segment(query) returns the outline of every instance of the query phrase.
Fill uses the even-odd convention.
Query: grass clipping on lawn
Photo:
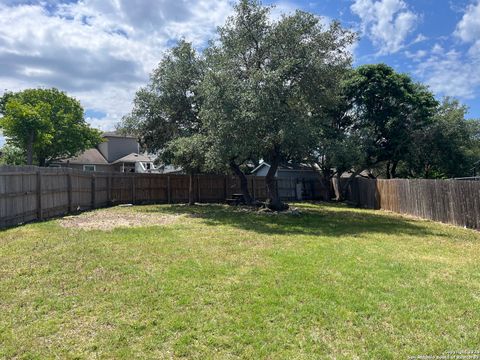
[[[136,211],[132,211],[132,207],[117,207],[113,208],[97,210],[83,213],[76,215],[65,217],[59,220],[60,225],[65,228],[70,228],[86,230],[95,230],[110,231],[119,228],[129,228],[168,225],[173,223],[178,219],[179,215],[175,215],[154,213],[148,213]]]

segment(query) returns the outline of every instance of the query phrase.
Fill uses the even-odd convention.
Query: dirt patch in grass
[[[113,208],[83,213],[78,215],[64,217],[59,222],[62,227],[86,230],[98,230],[109,231],[118,228],[126,228],[165,225],[171,224],[177,220],[179,216],[155,213],[145,213],[119,208]]]

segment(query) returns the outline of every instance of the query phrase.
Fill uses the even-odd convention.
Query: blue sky
[[[6,89],[15,91],[30,87],[57,87],[78,98],[86,109],[87,120],[94,126],[106,130],[111,129],[131,108],[131,102],[136,90],[147,82],[149,74],[159,61],[166,50],[180,38],[185,38],[201,49],[232,11],[232,3],[227,0],[90,0],[72,1],[32,0],[0,0],[0,93]],[[398,71],[408,73],[418,81],[426,83],[438,97],[447,96],[457,97],[470,108],[469,117],[480,118],[480,0],[325,0],[321,1],[293,0],[271,1],[265,3],[277,5],[272,16],[292,12],[297,8],[312,12],[328,20],[337,19],[346,27],[360,33],[360,40],[353,50],[355,66],[368,63],[387,63]]]

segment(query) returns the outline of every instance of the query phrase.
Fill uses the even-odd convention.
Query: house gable
[[[136,138],[132,137],[122,136],[117,135],[113,133],[105,133],[104,136],[105,141],[98,145],[98,149],[109,163],[113,163],[119,159],[133,153],[139,153],[139,145]]]

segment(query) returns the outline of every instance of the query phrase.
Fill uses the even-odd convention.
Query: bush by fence
[[[350,185],[347,192],[347,200],[361,207],[372,209],[379,209],[416,216],[422,218],[480,230],[480,182],[476,181],[409,179],[397,179],[389,180],[356,178]]]

